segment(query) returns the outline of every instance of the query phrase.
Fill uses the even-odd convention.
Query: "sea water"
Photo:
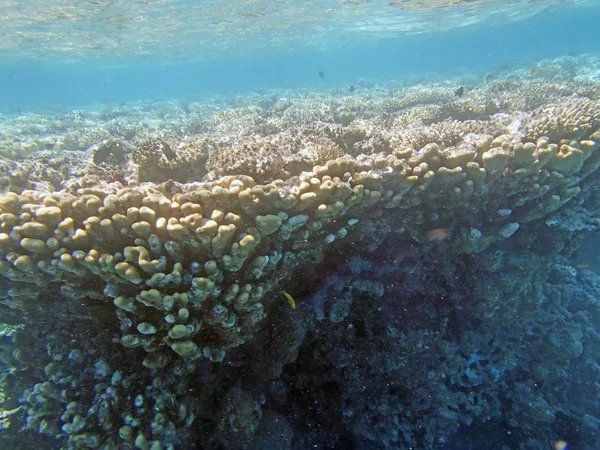
[[[392,80],[409,84],[424,80],[443,80],[469,74],[479,75],[509,68],[532,69],[539,60],[596,53],[598,39],[596,25],[599,14],[595,2],[456,2],[460,8],[411,9],[392,2],[304,2],[300,5],[264,2],[232,2],[227,7],[213,1],[209,6],[181,1],[174,6],[167,2],[140,2],[130,11],[127,5],[113,2],[57,6],[56,17],[44,17],[48,12],[44,3],[8,5],[2,24],[6,34],[0,78],[3,87],[0,106],[4,112],[42,108],[67,109],[95,103],[178,98],[193,95],[251,91],[281,88],[317,90],[354,85],[361,79]],[[33,12],[40,17],[30,20],[27,15]],[[322,80],[317,75],[321,71],[326,75]]]
[[[196,1],[182,0],[55,2],[33,0],[1,4],[0,9],[0,448],[211,449],[600,449],[598,297],[600,291],[598,157],[600,137],[600,2],[594,1],[353,1]]]

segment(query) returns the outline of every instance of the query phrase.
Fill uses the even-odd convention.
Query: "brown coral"
[[[215,177],[220,177],[226,175],[236,175],[243,174],[248,175],[258,180],[268,180],[281,171],[284,163],[283,156],[279,150],[270,141],[254,139],[239,145],[234,145],[229,147],[213,149],[210,153],[206,165],[207,169],[213,173]]]
[[[157,173],[170,181],[138,184],[76,182],[64,190],[56,178],[68,177],[52,165],[65,156],[58,154],[44,166],[41,158],[27,170],[40,180],[52,179],[46,190],[27,183],[0,197],[0,274],[14,282],[61,287],[62,294],[71,298],[110,298],[121,324],[121,345],[146,351],[145,366],[158,369],[174,358],[222,360],[229,350],[250,340],[278,296],[280,280],[292,278],[299,267],[314,267],[335,244],[349,238],[378,245],[388,229],[409,234],[416,241],[429,246],[428,232],[449,224],[456,229],[452,243],[460,253],[478,252],[503,239],[508,239],[524,224],[547,215],[578,195],[586,178],[600,167],[597,99],[568,98],[536,111],[531,118],[524,112],[468,122],[447,120],[418,128],[416,120],[402,121],[408,127],[386,131],[385,120],[354,120],[350,126],[322,127],[288,141],[285,137],[219,140],[185,139],[172,145],[163,140],[142,143],[134,157],[139,168],[153,168],[140,178],[140,182]],[[344,137],[352,136],[352,149],[363,149],[358,156],[341,155]],[[206,154],[213,181],[186,182],[193,178],[202,179]],[[292,174],[290,165],[304,157],[313,165]],[[550,135],[532,139],[524,130],[546,130]]]

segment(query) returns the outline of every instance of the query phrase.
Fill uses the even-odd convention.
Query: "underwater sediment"
[[[254,97],[229,110],[195,102],[112,107],[93,112],[76,111],[57,116],[26,116],[5,121],[0,133],[1,168],[0,233],[3,417],[11,422],[0,436],[15,448],[45,439],[46,448],[313,448],[460,448],[460,440],[477,443],[477,431],[498,437],[498,448],[545,448],[560,436],[590,450],[598,445],[597,369],[600,353],[597,330],[599,279],[593,272],[570,266],[585,235],[599,228],[600,88],[593,82],[498,80],[455,95],[456,85],[443,84],[342,96],[320,95]]]

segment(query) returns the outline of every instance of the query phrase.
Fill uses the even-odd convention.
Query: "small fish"
[[[591,267],[591,265],[589,264],[583,263],[585,264],[580,264],[576,265],[576,268],[581,269],[586,269]]]
[[[459,88],[454,91],[455,96],[458,97],[462,97],[462,96],[464,93],[464,88],[465,87],[461,86]]]
[[[362,86],[360,87],[364,86],[364,81],[362,80],[360,80],[358,84],[360,85],[358,86]]]
[[[569,448],[569,444],[565,441],[561,439],[560,439],[555,442],[554,447],[555,450],[568,450]]]
[[[172,160],[177,158],[177,157],[176,153],[172,150],[168,143],[164,142],[162,144],[162,151],[165,156],[168,160]]]
[[[438,228],[440,229],[436,229],[430,230],[425,233],[427,240],[432,241],[441,241],[446,239],[450,237],[451,233],[449,229],[445,228]]]
[[[529,72],[529,76],[531,77],[535,76],[535,75],[537,72],[537,68],[533,67],[535,68],[532,68]]]
[[[318,75],[320,78],[324,78],[325,75],[324,72],[320,71],[318,74]]]
[[[284,291],[282,291],[282,293],[287,300],[290,306],[294,311],[296,308],[296,303],[293,297],[288,292]]]
[[[486,73],[483,79],[484,83],[487,83],[491,81],[495,78],[495,75],[492,73]]]
[[[348,90],[350,93],[354,92],[356,88],[352,85],[348,88]]]

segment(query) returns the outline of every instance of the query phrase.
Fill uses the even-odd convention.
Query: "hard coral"
[[[315,436],[334,447],[339,434],[329,432],[340,427],[384,445],[432,447],[436,436],[451,437],[457,423],[471,424],[482,416],[495,418],[508,407],[512,424],[534,414],[513,392],[527,392],[532,377],[516,370],[508,350],[490,337],[478,352],[479,323],[489,323],[496,339],[534,328],[533,316],[555,310],[567,316],[553,287],[542,298],[538,288],[555,248],[537,252],[545,241],[572,253],[577,229],[547,225],[560,222],[559,210],[584,206],[600,164],[597,98],[565,96],[563,91],[535,111],[514,109],[515,102],[499,103],[497,113],[475,112],[471,122],[450,117],[465,105],[443,106],[456,100],[442,88],[423,94],[435,120],[424,126],[410,106],[420,101],[412,90],[397,117],[364,116],[350,100],[342,109],[356,115],[349,124],[334,124],[340,105],[330,108],[315,98],[293,100],[285,109],[317,104],[317,110],[304,109],[301,117],[325,117],[328,124],[268,137],[246,138],[270,110],[246,108],[228,113],[245,132],[234,138],[222,134],[142,142],[124,169],[122,182],[101,180],[98,166],[90,167],[92,154],[33,154],[12,176],[0,200],[1,306],[12,320],[34,317],[31,328],[14,340],[15,351],[0,350],[5,364],[31,364],[38,376],[33,386],[15,379],[25,406],[27,428],[59,438],[66,446],[136,446],[140,448],[186,445],[200,436],[217,445],[249,446],[260,427],[263,401],[246,383],[268,393],[274,405],[286,405],[286,395],[297,400],[307,442]],[[556,358],[565,347],[569,361],[580,358],[581,341],[592,332],[580,330],[567,339],[562,324],[555,332],[526,337],[543,354]],[[561,410],[555,396],[545,391],[532,400],[549,412],[534,417],[546,425]],[[527,362],[545,378],[557,375],[557,365],[531,357]],[[334,392],[336,418],[331,420],[320,385]],[[266,388],[267,378],[281,376],[295,381]],[[384,422],[373,412],[372,397],[381,398]],[[293,292],[297,308],[292,310],[280,291]],[[65,162],[78,162],[75,175],[64,173]],[[137,368],[118,369],[122,355]],[[314,419],[328,419],[331,426],[312,427]],[[590,212],[585,218],[591,229],[599,223]],[[312,289],[307,280],[323,281],[323,289]],[[488,394],[484,387],[492,385],[501,390]],[[371,260],[362,266],[355,254]],[[286,374],[286,365],[301,362]],[[387,99],[369,99],[384,106]],[[454,351],[459,343],[466,354]]]
[[[274,175],[278,174],[283,167],[283,156],[280,152],[271,142],[264,140],[254,140],[226,148],[218,148],[210,152],[206,165],[208,170],[213,172],[215,177],[221,177],[227,175],[238,175],[242,174],[250,176],[254,178],[258,181],[264,181],[272,179]]]

